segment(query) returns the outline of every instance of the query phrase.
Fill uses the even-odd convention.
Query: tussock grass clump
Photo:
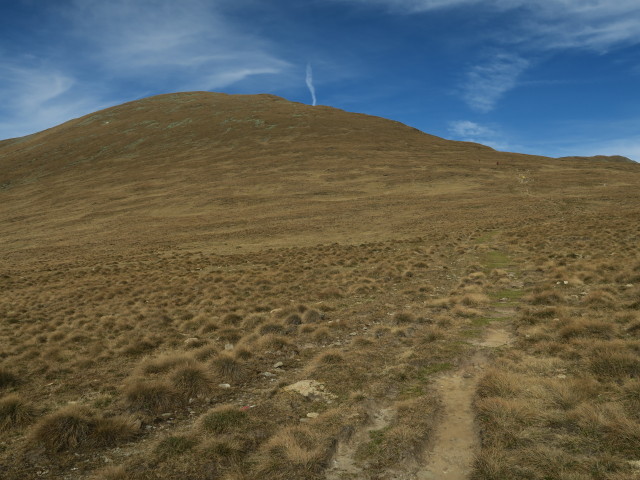
[[[246,412],[242,411],[237,407],[230,405],[220,405],[210,411],[201,417],[200,423],[201,427],[205,432],[217,434],[228,433],[233,431],[244,425],[248,420],[248,416]]]
[[[568,339],[576,337],[584,337],[595,336],[599,338],[610,338],[614,332],[614,327],[611,323],[599,320],[592,320],[580,318],[572,320],[558,330],[558,336],[564,339]]]
[[[399,325],[401,324],[405,324],[414,323],[415,319],[414,315],[408,312],[399,312],[395,314],[393,318],[395,323]]]
[[[271,334],[263,337],[257,342],[257,346],[259,350],[281,351],[295,348],[290,340],[285,337],[278,335]]]
[[[187,399],[194,397],[205,396],[210,393],[213,384],[213,380],[204,366],[195,362],[181,366],[176,369],[171,376],[170,380],[172,385],[178,393],[182,395]]]
[[[543,389],[539,397],[541,401],[545,402],[552,407],[568,410],[575,407],[583,402],[591,401],[596,398],[600,389],[600,385],[594,380],[590,378],[575,378],[571,379],[564,379],[560,380],[554,379],[546,379],[542,385]]]
[[[488,397],[499,397],[512,398],[517,396],[523,390],[523,377],[517,375],[506,371],[495,369],[489,369],[481,379],[478,384],[477,393],[481,398]]]
[[[331,339],[331,334],[330,332],[327,328],[323,327],[318,329],[313,333],[313,338],[315,342],[320,343],[326,343],[330,341]]]
[[[279,323],[272,322],[261,325],[258,332],[262,335],[266,335],[271,334],[280,335],[285,332],[285,327]]]
[[[224,380],[235,382],[239,382],[245,379],[247,374],[247,371],[243,363],[228,353],[221,353],[220,355],[214,358],[211,362],[212,367],[215,373]]]
[[[36,412],[34,407],[19,396],[15,394],[11,394],[4,397],[0,398],[0,431],[16,427],[20,427],[29,424],[35,416]]]
[[[334,365],[343,363],[345,361],[344,357],[340,351],[335,350],[331,351],[327,351],[321,354],[316,360],[319,365]]]
[[[167,353],[159,356],[153,359],[147,360],[143,362],[140,368],[144,374],[155,374],[167,372],[175,368],[180,365],[183,365],[192,361],[191,357],[185,354],[178,353]]]
[[[502,448],[510,448],[523,447],[529,445],[537,440],[535,432],[526,428],[533,426],[542,421],[540,410],[533,405],[530,399],[491,397],[485,397],[477,400],[475,405],[478,416],[483,425],[483,439],[493,445],[498,445]]]
[[[243,334],[238,329],[234,328],[226,328],[218,331],[218,338],[222,341],[233,343],[238,342],[242,338]]]
[[[102,469],[96,472],[91,476],[91,480],[127,480],[130,478],[123,466],[110,466]]]
[[[605,290],[593,290],[583,297],[582,302],[592,308],[598,309],[609,308],[614,306],[616,301],[615,297],[609,292]]]
[[[239,326],[243,319],[243,317],[237,314],[234,313],[230,313],[225,315],[222,319],[222,322],[224,325]]]
[[[158,380],[147,380],[143,378],[134,378],[128,382],[124,389],[124,396],[126,404],[131,408],[135,410],[145,411],[154,414],[170,412],[182,404],[180,397],[172,385],[164,381]]]
[[[534,293],[525,299],[529,301],[533,305],[553,305],[558,304],[564,302],[564,297],[556,291],[552,290],[544,290],[540,292]]]
[[[640,357],[637,353],[626,351],[621,351],[598,348],[591,355],[589,361],[590,370],[596,375],[602,378],[607,379],[637,378],[640,377]]]
[[[18,385],[19,381],[18,377],[8,369],[5,367],[0,367],[0,389],[6,388]]]
[[[137,338],[131,340],[126,346],[122,348],[122,354],[129,356],[139,356],[152,351],[158,347],[160,342],[156,339],[146,338]]]
[[[238,439],[230,438],[232,439],[213,439],[205,440],[202,445],[198,448],[199,453],[216,463],[221,465],[224,467],[238,463],[243,458],[247,452],[245,450],[246,448],[242,441]]]
[[[328,462],[330,451],[327,447],[323,448],[315,434],[310,429],[302,427],[285,427],[270,438],[261,450],[260,460],[257,469],[258,478],[264,478],[272,480],[287,480],[293,478],[320,479]]]
[[[470,307],[475,307],[484,306],[489,304],[489,297],[484,294],[480,293],[466,293],[460,300],[460,304]]]
[[[301,316],[297,313],[293,313],[289,315],[284,319],[284,323],[287,325],[301,325],[303,321]],[[273,332],[266,332],[269,333],[281,333],[276,331],[271,331]]]
[[[198,443],[197,439],[188,436],[180,435],[171,435],[161,440],[155,447],[155,453],[163,457],[171,457],[181,455],[186,453],[193,449]]]
[[[343,297],[343,294],[339,289],[335,288],[325,288],[327,289],[323,289],[318,292],[318,298],[321,300],[325,300],[338,299]]]
[[[111,446],[121,441],[129,441],[139,433],[140,424],[131,418],[123,417],[98,418],[89,408],[74,405],[64,408],[45,417],[35,424],[30,438],[31,442],[42,445],[46,450],[54,453],[81,447],[102,447]]]
[[[324,318],[324,314],[314,309],[310,309],[306,311],[305,311],[303,315],[302,316],[302,321],[305,323],[317,323],[323,320]]]
[[[484,314],[481,310],[474,308],[467,307],[462,305],[456,305],[451,311],[452,314],[460,317],[467,318],[481,317]]]

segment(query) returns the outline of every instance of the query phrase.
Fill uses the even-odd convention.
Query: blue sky
[[[0,0],[0,139],[26,135],[108,106],[160,93],[201,90],[235,93],[272,93],[296,102],[313,103],[309,85],[313,86],[319,104],[393,119],[445,138],[480,142],[498,149],[550,156],[620,154],[640,161],[640,0],[57,0]]]

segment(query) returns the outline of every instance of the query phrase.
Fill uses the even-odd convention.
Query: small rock
[[[185,347],[189,348],[193,348],[201,346],[201,345],[205,342],[197,337],[191,337],[186,339],[185,338],[184,343]]]
[[[227,383],[222,383],[217,386],[220,388],[227,389],[231,387],[231,385]]]
[[[563,379],[567,378],[567,375],[564,374],[560,374],[556,376],[558,377],[556,378]]]
[[[230,343],[226,343],[228,344],[225,344],[225,350],[233,350],[234,346],[234,345]]]
[[[348,334],[351,336],[356,336],[357,334],[357,332],[352,332]]]
[[[305,415],[309,418],[317,418],[319,415],[319,413],[315,412],[310,412]]]
[[[169,418],[174,414],[170,413],[162,413],[160,416],[163,418]]]
[[[283,362],[278,362],[273,365],[273,368],[280,368],[284,366]]]
[[[277,376],[276,375],[270,372],[266,371],[267,372],[262,372],[261,375],[268,378],[273,377]]]

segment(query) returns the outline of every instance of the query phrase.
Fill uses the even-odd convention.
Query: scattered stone
[[[280,361],[280,362],[275,363],[273,366],[273,368],[279,368],[283,367],[284,363]]]
[[[195,348],[200,346],[205,342],[197,337],[191,337],[186,339],[185,338],[184,343],[185,347],[190,348]]]
[[[276,377],[276,375],[270,372],[266,371],[267,372],[262,372],[261,375],[268,378],[272,377]]]
[[[217,386],[220,388],[227,389],[231,387],[231,385],[227,383],[222,383]]]
[[[319,416],[319,413],[315,412],[308,412],[306,416],[311,419],[316,418]]]
[[[285,391],[297,393],[310,400],[323,400],[330,402],[338,396],[326,391],[324,384],[314,380],[302,380],[300,381],[282,388]]]

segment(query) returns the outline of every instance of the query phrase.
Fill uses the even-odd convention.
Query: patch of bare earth
[[[430,451],[425,453],[426,467],[417,473],[415,478],[419,480],[443,479],[454,480],[461,480],[469,478],[478,445],[478,437],[475,424],[475,415],[472,404],[480,374],[489,362],[486,349],[496,348],[507,345],[512,341],[512,336],[508,331],[501,328],[490,328],[483,339],[475,343],[480,348],[464,366],[452,373],[443,375],[434,383],[444,405],[443,417],[438,427],[434,443]]]

